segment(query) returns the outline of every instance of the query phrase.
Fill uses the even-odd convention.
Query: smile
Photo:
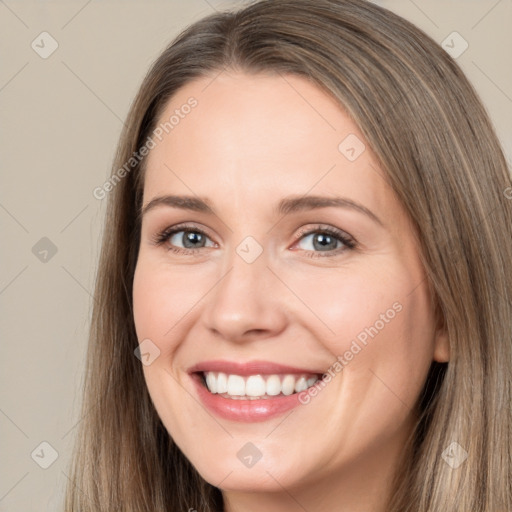
[[[287,396],[304,391],[318,381],[318,376],[310,374],[298,375],[289,374],[253,375],[246,377],[233,374],[228,374],[221,372],[205,372],[203,375],[204,382],[210,393],[221,395],[223,398],[236,399],[269,399],[278,395]]]
[[[322,377],[322,372],[314,371],[286,366],[267,362],[255,361],[247,363],[235,363],[223,361],[214,361],[199,364],[188,370],[194,383],[198,396],[204,406],[216,415],[229,420],[247,422],[265,421],[282,414],[302,404],[298,399],[299,394],[315,384]]]

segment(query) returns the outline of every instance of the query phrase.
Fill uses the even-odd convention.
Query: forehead
[[[221,190],[223,195],[213,200],[229,197],[233,201],[247,201],[263,193],[269,200],[272,196],[313,193],[342,194],[383,208],[390,199],[390,191],[376,162],[359,129],[336,101],[318,87],[304,78],[290,75],[252,75],[223,72],[218,74],[198,79],[184,86],[174,95],[157,123],[161,130],[160,138],[154,138],[156,145],[148,155],[144,194],[144,202],[156,195],[170,192],[214,196]]]

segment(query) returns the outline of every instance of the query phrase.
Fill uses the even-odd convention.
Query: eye
[[[215,247],[216,245],[204,231],[195,226],[189,226],[179,225],[168,228],[157,234],[154,240],[155,245],[162,245],[167,242],[169,250],[181,254],[191,254],[200,249],[206,247]]]
[[[305,252],[307,257],[312,257],[335,256],[347,250],[354,249],[357,245],[355,240],[348,234],[336,228],[329,226],[317,226],[307,231],[301,231],[296,237],[297,241],[293,247],[297,247]],[[157,234],[152,242],[159,246],[166,244],[167,249],[178,254],[196,254],[200,249],[210,247],[216,247],[217,245],[204,231],[196,226],[190,225],[180,225],[167,228]]]
[[[342,231],[332,227],[328,226],[323,227],[319,226],[306,232],[302,232],[297,236],[301,239],[294,246],[301,246],[299,248],[310,253],[310,257],[333,256],[356,247],[356,243],[354,239]],[[327,254],[318,254],[320,253],[329,253]]]

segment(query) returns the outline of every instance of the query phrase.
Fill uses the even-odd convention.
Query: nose
[[[209,299],[202,312],[203,325],[214,335],[233,342],[243,342],[253,339],[261,339],[275,336],[285,329],[287,322],[287,314],[284,299],[285,295],[282,284],[267,267],[267,262],[264,251],[254,262],[248,263],[236,253],[233,254],[228,269],[212,291],[208,295]]]

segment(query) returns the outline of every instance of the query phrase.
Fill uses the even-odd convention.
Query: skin
[[[161,351],[152,364],[143,367],[147,386],[157,411],[171,436],[205,480],[223,490],[226,511],[384,511],[390,488],[392,470],[396,467],[415,417],[414,408],[432,360],[448,361],[448,343],[444,331],[438,330],[418,252],[418,242],[409,219],[386,180],[360,130],[333,99],[302,77],[225,72],[196,80],[181,88],[169,103],[160,121],[164,122],[193,95],[199,103],[148,155],[143,198],[144,206],[157,196],[168,194],[208,197],[216,214],[159,206],[144,214],[133,292],[135,325],[139,341],[149,338]],[[229,421],[212,415],[200,402],[186,370],[200,361],[215,359],[246,361],[258,359],[325,372],[359,335],[397,302],[402,308],[309,403],[271,420],[251,423]],[[306,195],[345,197],[366,207],[380,219],[381,224],[353,208],[330,207],[278,215],[273,210],[281,198]],[[206,243],[196,243],[196,254],[175,254],[168,247],[184,247],[182,232],[158,247],[152,241],[159,231],[184,221],[207,231]],[[340,229],[358,241],[354,250],[334,241],[327,249],[312,244],[326,225]],[[247,236],[252,236],[264,250],[253,263],[247,263],[235,250]],[[366,144],[366,150],[352,162],[337,147],[351,133]],[[243,466],[236,454],[247,442],[254,443],[263,456],[251,469]],[[296,237],[311,229],[313,234]]]

